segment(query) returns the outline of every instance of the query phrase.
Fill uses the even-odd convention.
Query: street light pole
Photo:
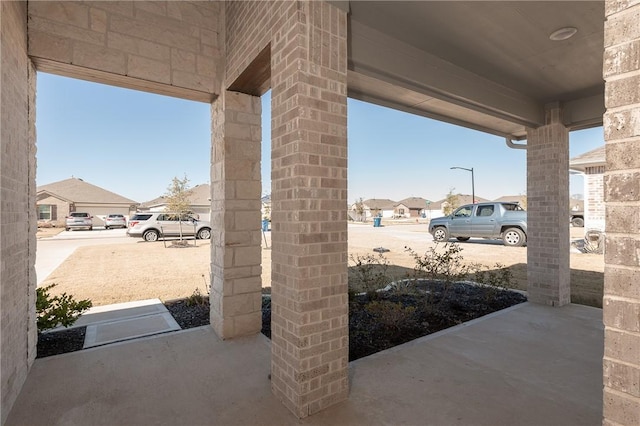
[[[475,194],[474,175],[474,169],[472,168],[454,167],[449,168],[452,169],[460,169],[465,170],[471,172],[472,186],[472,204],[475,204]]]

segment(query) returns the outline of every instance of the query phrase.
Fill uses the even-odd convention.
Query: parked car
[[[146,241],[156,241],[160,238],[181,236],[195,236],[199,239],[211,239],[211,227],[209,222],[199,220],[190,215],[180,215],[175,213],[159,212],[150,212],[148,213],[138,213],[130,218],[127,231],[127,235],[131,237],[141,237]]]
[[[127,228],[126,219],[123,214],[108,214],[104,220],[105,224],[105,229],[117,228],[121,227],[122,228]]]
[[[573,227],[584,227],[584,211],[580,210],[572,210],[571,212],[570,219],[570,223],[571,223]]]
[[[502,239],[505,246],[521,246],[526,243],[527,227],[527,213],[518,203],[508,203],[490,202],[465,205],[458,208],[449,216],[432,219],[429,226],[429,230],[435,241],[448,241],[450,237],[454,237],[461,241],[466,241],[473,237],[491,239]]]
[[[71,229],[84,229],[93,230],[93,225],[92,217],[89,213],[79,212],[72,212],[66,218],[66,224],[65,228],[68,232]]]

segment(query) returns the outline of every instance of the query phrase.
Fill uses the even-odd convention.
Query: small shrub
[[[365,310],[374,317],[379,324],[390,332],[398,332],[410,323],[415,321],[413,318],[417,309],[413,306],[405,306],[401,303],[388,301],[376,301],[369,302],[365,307]]]
[[[64,293],[58,296],[50,296],[49,291],[58,284],[51,284],[51,285],[37,288],[36,293],[37,328],[39,333],[56,327],[60,325],[67,327],[73,325],[83,312],[92,307],[92,303],[89,299],[77,301],[71,296]]]
[[[470,269],[468,265],[464,264],[464,259],[461,253],[463,249],[458,244],[452,243],[444,243],[443,250],[439,250],[439,245],[436,243],[435,247],[430,247],[424,255],[420,256],[409,247],[405,247],[405,251],[409,252],[414,259],[416,263],[414,270],[415,275],[419,278],[423,278],[451,283],[463,280],[469,275]]]
[[[349,293],[352,296],[359,292],[366,292],[371,301],[377,297],[377,290],[385,287],[388,283],[392,281],[388,275],[389,262],[381,253],[376,256],[370,254],[361,256],[350,255],[350,259],[354,263],[353,267],[349,268]]]
[[[502,290],[515,287],[513,280],[513,274],[511,270],[500,263],[494,264],[495,270],[489,270],[488,267],[481,265],[473,265],[473,280],[477,283],[482,285],[484,290],[486,300],[491,300]]]
[[[199,288],[196,288],[192,294],[186,298],[186,306],[204,306],[209,304],[209,294],[205,295],[200,292]]]

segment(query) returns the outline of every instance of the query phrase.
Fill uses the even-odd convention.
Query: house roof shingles
[[[55,182],[37,187],[37,194],[45,192],[53,196],[75,203],[90,203],[113,204],[138,204],[137,202],[97,186],[84,181],[78,178],[71,178],[61,181]]]
[[[192,206],[200,206],[198,205],[206,206],[210,204],[211,193],[210,192],[210,184],[200,184],[192,188],[189,197],[189,201]],[[159,206],[166,204],[166,198],[162,196],[152,200],[141,203],[141,207],[149,208]]]
[[[606,154],[605,147],[604,145],[600,147],[582,154],[570,159],[570,168],[576,170],[584,171],[586,167],[595,166],[605,165],[606,161]]]

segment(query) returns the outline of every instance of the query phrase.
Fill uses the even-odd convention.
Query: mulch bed
[[[506,308],[526,301],[526,297],[517,292],[462,283],[449,283],[422,282],[411,291],[403,292],[394,291],[355,295],[351,295],[349,303],[349,357],[351,361],[412,340]],[[40,334],[38,342],[38,358],[82,349],[86,327],[80,327],[61,331]],[[209,324],[209,303],[194,304],[183,299],[165,303],[168,310],[183,329],[201,326]],[[262,315],[263,319],[262,334],[271,338],[271,301],[269,297],[263,297]]]

